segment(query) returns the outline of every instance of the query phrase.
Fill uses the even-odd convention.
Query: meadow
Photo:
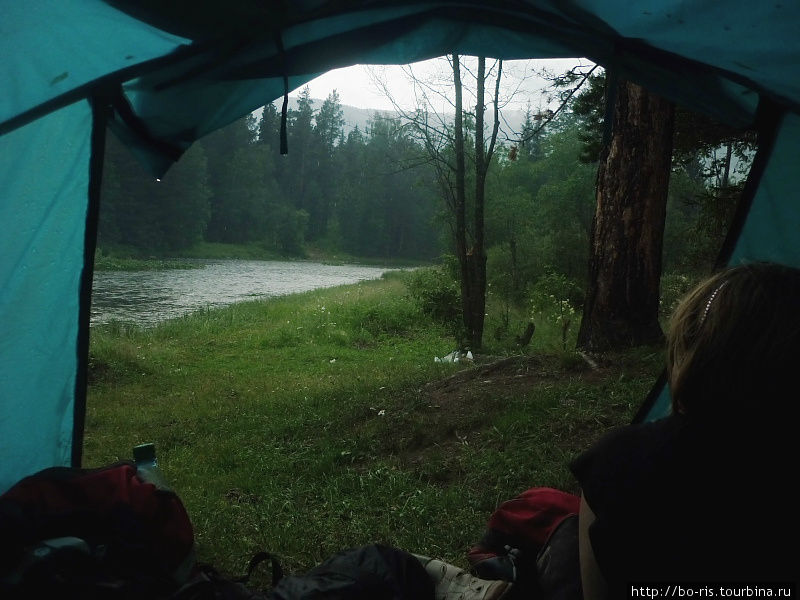
[[[183,500],[194,524],[199,559],[232,574],[240,573],[254,553],[264,550],[277,554],[287,572],[302,572],[342,549],[376,541],[466,567],[466,552],[479,538],[496,505],[535,485],[578,492],[567,463],[607,429],[629,422],[655,381],[664,361],[660,349],[644,348],[604,359],[593,366],[565,345],[557,321],[540,314],[531,344],[521,348],[488,332],[509,329],[509,309],[490,302],[484,349],[470,362],[436,362],[456,348],[449,329],[426,315],[408,295],[405,272],[395,272],[375,281],[202,311],[146,329],[118,323],[92,328],[84,465],[90,467],[131,458],[134,445],[154,442],[161,471]],[[523,329],[529,314],[512,314],[511,329]]]

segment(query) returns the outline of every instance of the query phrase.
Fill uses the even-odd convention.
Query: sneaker
[[[435,588],[435,600],[499,600],[506,597],[513,585],[509,582],[500,580],[489,580],[481,579],[458,567],[429,557],[414,555],[421,563],[433,581]]]

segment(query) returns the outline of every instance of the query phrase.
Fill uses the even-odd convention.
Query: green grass
[[[340,549],[372,542],[382,542],[465,566],[467,548],[478,540],[495,505],[530,487],[545,484],[575,491],[566,463],[606,429],[629,420],[654,381],[661,360],[657,353],[630,353],[598,373],[588,373],[585,364],[560,348],[560,332],[548,336],[543,324],[511,372],[482,374],[478,366],[434,362],[455,347],[444,329],[422,316],[406,297],[402,273],[381,280],[200,312],[146,330],[117,323],[92,329],[84,464],[92,467],[130,457],[134,445],[154,441],[162,471],[183,498],[194,524],[199,557],[229,572],[240,572],[253,552],[267,550],[278,554],[289,572],[304,571]],[[462,385],[440,383],[462,371]],[[493,353],[503,350],[500,339],[490,343]]]
[[[395,267],[423,267],[432,265],[435,261],[429,260],[387,257],[374,257],[356,256],[337,250],[308,244],[305,249],[305,257],[310,260],[317,261],[326,264],[356,264],[372,266]]]
[[[187,269],[191,269],[200,268],[200,265],[178,260],[150,258],[146,259],[102,255],[98,253],[95,258],[94,269],[97,271],[133,271],[156,270]]]
[[[261,243],[236,243],[199,242],[188,248],[183,249],[175,253],[163,252],[157,256],[146,255],[139,249],[128,246],[117,246],[98,249],[95,258],[95,270],[121,270],[130,271],[198,268],[199,265],[179,259],[246,260],[309,260],[326,264],[354,264],[390,267],[414,267],[431,265],[429,261],[370,257],[358,257],[339,252],[333,252],[311,246],[307,248],[303,256],[286,256],[265,248]]]
[[[232,259],[267,260],[284,260],[287,258],[275,252],[267,249],[262,245],[258,243],[236,244],[228,243],[206,242],[199,242],[189,248],[180,250],[178,255],[182,258]]]

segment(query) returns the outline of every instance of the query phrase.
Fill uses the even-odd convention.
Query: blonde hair
[[[681,301],[672,316],[667,337],[667,371],[674,411],[690,415],[747,415],[755,404],[776,404],[784,400],[778,395],[788,387],[795,386],[794,373],[798,368],[798,351],[800,347],[800,269],[769,263],[750,263],[725,269],[699,284]]]

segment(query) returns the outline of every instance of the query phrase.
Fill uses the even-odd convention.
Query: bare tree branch
[[[495,86],[494,103],[494,110],[493,129],[490,141],[490,145],[487,153],[486,162],[484,168],[487,172],[494,151],[499,129],[499,101],[500,85],[502,73],[502,61],[498,61],[497,67],[497,72]]]
[[[516,143],[523,144],[529,141],[538,135],[548,124],[552,122],[555,118],[569,103],[572,98],[588,79],[591,74],[600,66],[595,64],[588,72],[584,73],[579,83],[569,91],[569,92],[564,98],[559,106],[555,111],[549,112],[547,118],[543,119],[539,126],[532,131],[527,135],[516,140],[507,138],[507,141],[512,141]]]

